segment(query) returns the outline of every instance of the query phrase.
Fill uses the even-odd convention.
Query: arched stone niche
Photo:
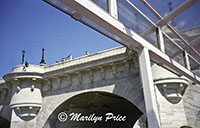
[[[114,128],[118,127],[125,128],[133,128],[133,127],[135,123],[143,114],[136,106],[124,98],[121,97],[112,93],[95,91],[96,92],[88,92],[79,94],[70,98],[57,107],[50,116],[46,122],[44,126],[44,128],[52,128],[56,127],[57,128],[68,127],[73,128],[77,127],[82,128],[91,128],[95,127]]]

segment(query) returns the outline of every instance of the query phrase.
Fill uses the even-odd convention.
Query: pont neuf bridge
[[[102,127],[107,128],[148,128],[147,114],[147,110],[145,106],[151,102],[156,107],[156,113],[151,113],[158,117],[161,128],[179,128],[182,126],[191,126],[196,128],[200,127],[200,86],[194,82],[182,76],[179,76],[160,66],[151,62],[153,85],[151,94],[145,91],[141,81],[141,68],[138,59],[138,54],[127,48],[122,46],[92,54],[88,54],[78,58],[74,58],[70,57],[54,64],[50,65],[46,65],[43,59],[39,65],[34,65],[30,64],[26,66],[23,64],[13,67],[12,72],[4,75],[0,82],[0,104],[1,108],[0,115],[0,127],[23,128],[64,128],[62,127],[98,128]],[[150,101],[146,101],[144,97],[152,97]],[[198,70],[195,72],[198,74]]]

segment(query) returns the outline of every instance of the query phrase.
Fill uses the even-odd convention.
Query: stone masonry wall
[[[191,84],[187,89],[185,93],[184,98],[183,97],[184,103],[185,111],[188,123],[188,125],[194,128],[200,128],[200,85],[196,84],[195,85]]]

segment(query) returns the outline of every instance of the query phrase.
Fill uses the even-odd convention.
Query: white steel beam
[[[200,37],[195,38],[197,39],[192,40],[189,44],[189,45],[187,45],[183,48],[182,48],[178,51],[176,52],[171,56],[172,58],[178,55],[183,52],[183,51],[188,49],[189,47],[189,46],[193,47],[193,46],[198,44],[199,43],[200,45]]]
[[[194,58],[194,57],[189,54],[188,53],[188,57],[194,61],[197,65],[194,67],[192,67],[193,69],[200,68],[200,62],[195,59]]]
[[[135,48],[142,46],[148,48],[151,56],[151,59],[156,62],[167,65],[167,66],[176,71],[181,75],[183,75],[196,82],[200,83],[200,78],[193,73],[182,66],[175,61],[170,58],[165,54],[151,44],[143,38],[124,25],[119,21],[111,16],[103,10],[101,8],[97,8],[97,5],[89,0],[59,0],[63,3],[77,12],[81,15],[87,18],[98,25],[125,41],[131,46]]]
[[[157,26],[153,21],[152,21],[143,13],[131,2],[129,0],[125,0],[136,10],[138,11],[136,12],[139,12],[144,18],[145,16],[145,20],[146,18],[152,25]]]
[[[151,128],[160,128],[160,121],[158,113],[157,100],[156,102],[155,92],[154,83],[153,81],[151,67],[149,53],[147,48],[143,47],[144,48],[139,49],[138,56],[139,54],[139,59],[141,79],[142,80],[143,88],[144,98],[145,102],[146,112],[148,123],[148,127]]]
[[[184,55],[183,53],[184,57],[184,63],[187,69],[190,70],[191,70],[190,65],[189,58],[188,54],[186,50],[183,51]]]
[[[143,37],[148,36],[146,35],[150,35],[148,34],[151,33],[155,28],[155,26],[153,24],[152,26],[146,29],[141,35]],[[157,27],[157,26],[156,25],[156,27]]]
[[[179,50],[169,57],[173,58],[178,55],[184,51],[184,49],[180,46],[171,38],[164,32],[161,32],[173,43]]]
[[[171,25],[167,24],[167,25],[172,32],[182,41],[183,41],[183,44],[184,42],[187,46],[187,47],[191,48],[193,52],[197,55],[199,56],[197,57],[200,57],[200,53],[197,52],[193,47],[194,46],[192,46],[179,34]]]
[[[108,11],[110,15],[117,19],[118,19],[118,14],[117,11],[118,13],[117,8],[117,0],[108,0]]]
[[[168,14],[161,20],[156,24],[162,26],[166,24],[180,14],[187,9],[193,5],[200,0],[188,0],[182,4],[174,10],[172,11]]]
[[[160,26],[157,27],[158,31],[157,36],[158,38],[159,48],[164,54],[165,52],[165,48],[164,41],[163,34],[161,30]]]
[[[150,11],[154,13],[154,15],[160,19],[163,19],[161,15],[153,8],[151,6],[146,0],[140,0]]]
[[[190,42],[189,44],[190,46],[194,46],[198,44],[200,45],[200,36]]]
[[[192,40],[189,44],[190,45],[187,45],[183,48],[175,53],[171,56],[172,58],[178,55],[183,51],[189,49],[187,48],[191,48],[189,46],[193,47],[193,46],[198,44],[199,43],[200,45],[200,37],[195,38],[197,39]]]

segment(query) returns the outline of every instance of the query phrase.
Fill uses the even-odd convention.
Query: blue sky
[[[114,47],[119,46],[119,44],[93,30],[82,24],[72,19],[72,18],[53,7],[46,3],[41,0],[0,0],[0,58],[1,62],[0,71],[0,78],[7,73],[12,72],[12,67],[21,64],[21,52],[23,49],[26,50],[25,60],[26,60],[31,64],[39,64],[41,57],[41,49],[45,47],[45,58],[47,65],[54,64],[58,60],[60,61],[62,57],[66,57],[71,54],[75,57],[83,56],[85,53],[85,51],[89,51],[89,53],[93,53],[99,51]]]

